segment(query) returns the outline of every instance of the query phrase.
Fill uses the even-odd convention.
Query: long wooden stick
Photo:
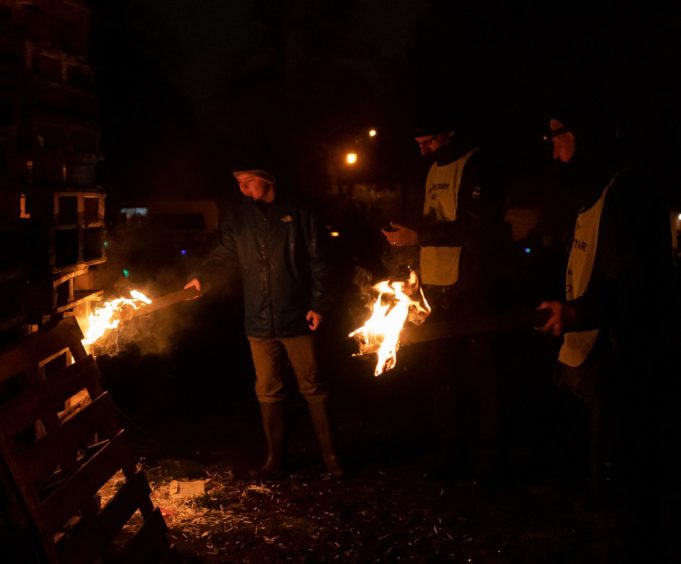
[[[189,288],[169,293],[153,299],[152,303],[138,309],[132,313],[131,318],[147,315],[154,312],[184,301],[195,299],[201,296],[202,294],[193,288]]]
[[[494,333],[500,333],[515,330],[528,330],[534,327],[541,327],[547,322],[550,316],[549,310],[525,310],[519,311],[506,312],[499,314],[469,316],[451,320],[430,322],[426,320],[421,326],[410,326],[405,328],[400,338],[400,345],[408,345],[452,338]]]

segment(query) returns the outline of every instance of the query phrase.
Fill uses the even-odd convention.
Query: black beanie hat
[[[259,144],[251,147],[246,147],[237,152],[233,158],[230,167],[233,175],[248,173],[262,178],[270,182],[275,182],[275,171],[277,168],[274,159],[273,152],[270,145]]]
[[[454,131],[458,132],[462,127],[463,123],[462,117],[456,113],[453,109],[448,106],[440,104],[429,104],[428,106],[418,109],[413,120],[412,128],[414,137],[424,136],[450,132]]]
[[[596,84],[591,83],[586,87],[580,84],[562,84],[553,94],[549,96],[545,107],[546,123],[551,119],[556,119],[575,135],[578,144],[596,146],[614,142],[618,135],[618,119],[616,106],[605,90]]]

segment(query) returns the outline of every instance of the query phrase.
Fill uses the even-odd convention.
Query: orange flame
[[[110,300],[98,305],[94,311],[81,325],[85,327],[84,332],[84,338],[82,342],[86,349],[89,349],[109,331],[118,327],[121,321],[129,317],[133,311],[152,303],[152,300],[137,290],[130,290],[131,298],[118,298]]]
[[[348,337],[353,337],[358,340],[360,348],[358,355],[377,353],[377,362],[374,375],[379,376],[384,372],[394,368],[397,361],[396,355],[399,348],[399,339],[404,325],[407,321],[420,326],[430,313],[431,309],[418,283],[418,279],[415,272],[411,270],[408,282],[384,280],[374,285],[373,289],[378,295],[373,304],[372,314],[363,326],[350,333]],[[413,299],[409,296],[415,294],[417,299]]]

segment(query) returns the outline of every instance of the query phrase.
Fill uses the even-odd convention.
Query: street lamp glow
[[[357,153],[352,152],[348,152],[345,156],[345,160],[346,164],[351,165],[351,166],[356,164],[358,159],[358,157]]]
[[[368,133],[369,137],[374,137],[378,134],[377,133],[376,129],[370,129]]]

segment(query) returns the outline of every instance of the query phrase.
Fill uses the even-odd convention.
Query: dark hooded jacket
[[[677,304],[674,288],[675,273],[671,245],[669,212],[658,184],[650,173],[635,165],[624,163],[629,159],[616,135],[615,123],[602,115],[579,117],[558,114],[559,118],[576,136],[575,154],[569,162],[562,165],[567,188],[573,195],[580,212],[591,208],[609,184],[600,222],[594,264],[588,286],[583,296],[573,301],[577,314],[577,329],[601,328],[605,330],[612,345],[619,349],[641,350],[647,340],[658,344],[672,333]]]
[[[612,345],[621,350],[649,352],[648,342],[656,346],[673,335],[678,306],[674,283],[675,275],[671,245],[669,213],[651,178],[643,172],[627,166],[614,176],[606,197],[599,228],[595,259],[587,290],[582,296],[571,302],[577,313],[577,329],[601,328],[607,332]],[[588,197],[584,208],[590,207],[595,201],[593,197]]]
[[[331,305],[328,287],[329,268],[327,264],[325,238],[316,213],[308,204],[287,195],[278,193],[275,201],[270,204],[257,204],[244,197],[224,210],[220,231],[220,241],[203,265],[203,276],[209,284],[218,280],[231,285],[240,274],[243,291],[245,332],[248,336],[263,338],[279,338],[310,334],[306,314],[311,310],[324,315]]]

